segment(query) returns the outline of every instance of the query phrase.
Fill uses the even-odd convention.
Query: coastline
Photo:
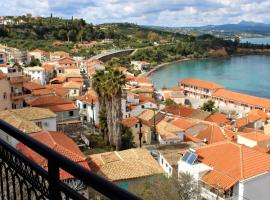
[[[145,72],[139,75],[139,77],[148,77],[153,73],[161,69],[162,68],[167,66],[173,64],[186,61],[193,60],[190,58],[182,58],[184,59],[180,59],[175,61],[163,63],[158,65],[150,70],[151,71]]]
[[[194,58],[190,58],[186,57],[182,59],[177,60],[170,62],[162,63],[156,66],[150,70],[150,71],[139,74],[139,77],[143,77],[148,78],[152,74],[157,71],[169,65],[186,61],[201,59],[213,58],[217,59],[226,58],[223,56],[218,56],[220,57],[212,56],[208,56],[210,57]],[[270,55],[270,51],[268,52],[259,52],[261,53],[256,52],[252,51],[254,52],[244,52],[238,53],[232,54],[227,57],[243,56],[254,55],[265,55],[269,56]]]

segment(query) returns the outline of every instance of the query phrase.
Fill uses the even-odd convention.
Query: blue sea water
[[[270,98],[270,56],[264,55],[252,55],[248,56],[242,56],[232,57],[224,59],[209,59],[193,60],[172,64],[157,71],[153,73],[150,77],[153,81],[156,88],[169,87],[177,86],[179,80],[189,77],[212,81],[224,85],[228,89],[252,95],[262,97]]]
[[[270,46],[270,38],[241,38],[241,40],[239,40],[243,43],[250,42],[248,43],[257,44],[269,44]]]

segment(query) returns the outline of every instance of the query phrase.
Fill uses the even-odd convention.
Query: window
[[[74,116],[74,111],[69,111],[69,116]]]
[[[163,164],[163,159],[161,159],[161,164]]]
[[[140,107],[144,109],[146,107],[144,105],[140,105],[142,106]]]
[[[41,128],[42,128],[42,123],[43,122],[39,121],[35,123],[37,124],[36,125]]]
[[[139,127],[138,126],[138,124],[135,124],[135,128]]]
[[[7,93],[5,91],[3,94],[3,99],[7,99]]]
[[[85,104],[83,104],[83,108],[86,109],[87,107],[87,105]]]

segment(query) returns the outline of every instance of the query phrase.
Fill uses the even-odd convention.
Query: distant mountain
[[[197,27],[171,27],[151,26],[147,26],[153,29],[164,31],[175,32],[187,32],[185,33],[196,31],[194,32],[207,33],[217,34],[221,33],[226,35],[226,33],[235,34],[242,33],[255,34],[266,35],[270,35],[270,24],[267,24],[255,22],[245,21],[241,21],[241,22],[237,24],[233,24],[213,25],[209,25]]]
[[[270,24],[258,23],[257,22],[241,21],[240,23],[236,24],[232,24],[214,25],[210,25],[198,27],[184,27],[190,29],[202,31],[215,31],[234,32],[248,33],[259,34],[270,34]]]

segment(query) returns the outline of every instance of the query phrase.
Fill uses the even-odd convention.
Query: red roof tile
[[[89,170],[90,170],[89,166],[87,165],[86,158],[82,153],[73,140],[71,139],[63,133],[57,132],[41,132],[39,133],[31,134],[31,137],[46,145],[52,149],[73,161]],[[21,143],[20,142],[17,146],[26,156],[44,168],[47,169],[48,165],[47,163],[47,159],[44,158]],[[74,177],[72,176],[63,170],[60,170],[60,178],[61,180],[70,179]]]

